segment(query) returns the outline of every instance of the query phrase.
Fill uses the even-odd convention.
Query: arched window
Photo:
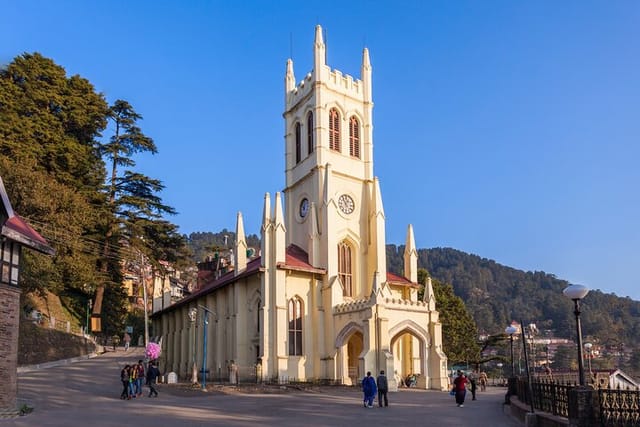
[[[350,155],[354,157],[360,158],[360,147],[359,128],[359,124],[358,120],[355,116],[351,116],[349,123],[349,133],[350,151]]]
[[[307,116],[307,133],[308,151],[309,156],[314,150],[313,132],[314,132],[313,116],[313,112],[309,112]]]
[[[302,355],[302,301],[297,298],[291,298],[288,303],[288,317],[289,321],[288,334],[288,354],[292,356],[298,356]]]
[[[336,108],[332,108],[329,113],[329,141],[330,149],[336,151],[341,151],[340,142],[340,116]]]
[[[343,296],[353,297],[352,253],[351,248],[346,242],[341,242],[338,246],[338,275],[343,287]]]
[[[295,163],[297,164],[300,162],[301,158],[301,126],[299,122],[295,124]]]

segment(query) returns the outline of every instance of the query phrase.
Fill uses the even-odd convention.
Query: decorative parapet
[[[361,311],[370,307],[373,305],[372,299],[368,298],[364,299],[355,300],[336,305],[333,309],[334,314],[346,313],[355,312]]]
[[[382,300],[387,309],[397,309],[419,311],[424,312],[429,310],[428,303],[421,301],[414,301],[407,299],[395,298],[391,298],[387,297]]]
[[[354,79],[351,75],[345,74],[336,69],[332,70],[325,66],[328,78],[327,77],[326,84],[329,89],[338,90],[341,92],[345,92],[352,97],[356,99],[362,99],[364,95],[363,89],[364,85],[360,79]],[[298,104],[299,101],[306,97],[311,91],[314,86],[313,75],[310,71],[288,94],[288,101],[287,110]]]
[[[380,299],[378,296],[378,302],[385,306],[388,309],[395,309],[409,311],[429,312],[428,303],[421,301],[412,301],[407,299],[395,298],[384,298]],[[372,297],[365,299],[361,299],[345,302],[334,306],[333,310],[334,314],[354,312],[357,312],[375,305],[375,301]]]

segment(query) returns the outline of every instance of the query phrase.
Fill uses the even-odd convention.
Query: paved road
[[[249,394],[190,391],[182,387],[159,385],[159,398],[144,397],[127,401],[119,400],[120,390],[119,372],[121,367],[140,358],[142,351],[134,349],[126,353],[121,350],[71,364],[19,374],[19,404],[26,403],[35,408],[32,414],[8,420],[0,420],[0,426],[132,426],[136,427],[195,426],[225,426],[234,427],[262,425],[287,427],[300,426],[330,426],[334,427],[359,425],[374,426],[415,426],[422,425],[468,427],[519,427],[518,423],[503,412],[504,388],[490,388],[486,393],[480,393],[476,401],[468,400],[463,408],[458,408],[449,393],[410,389],[390,394],[390,406],[386,408],[363,408],[361,393],[357,390],[342,388],[324,388],[319,391],[309,392],[300,391],[277,394]]]

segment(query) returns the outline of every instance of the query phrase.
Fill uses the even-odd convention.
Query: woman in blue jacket
[[[375,379],[371,375],[370,370],[366,375],[362,382],[362,387],[364,395],[364,407],[373,408],[374,397],[377,393],[377,388]]]

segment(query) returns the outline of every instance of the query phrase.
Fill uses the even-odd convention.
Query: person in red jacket
[[[458,407],[463,407],[465,399],[466,393],[466,385],[468,381],[466,377],[462,371],[458,369],[457,374],[458,376],[454,380],[453,391],[455,392],[455,396],[456,402]]]

